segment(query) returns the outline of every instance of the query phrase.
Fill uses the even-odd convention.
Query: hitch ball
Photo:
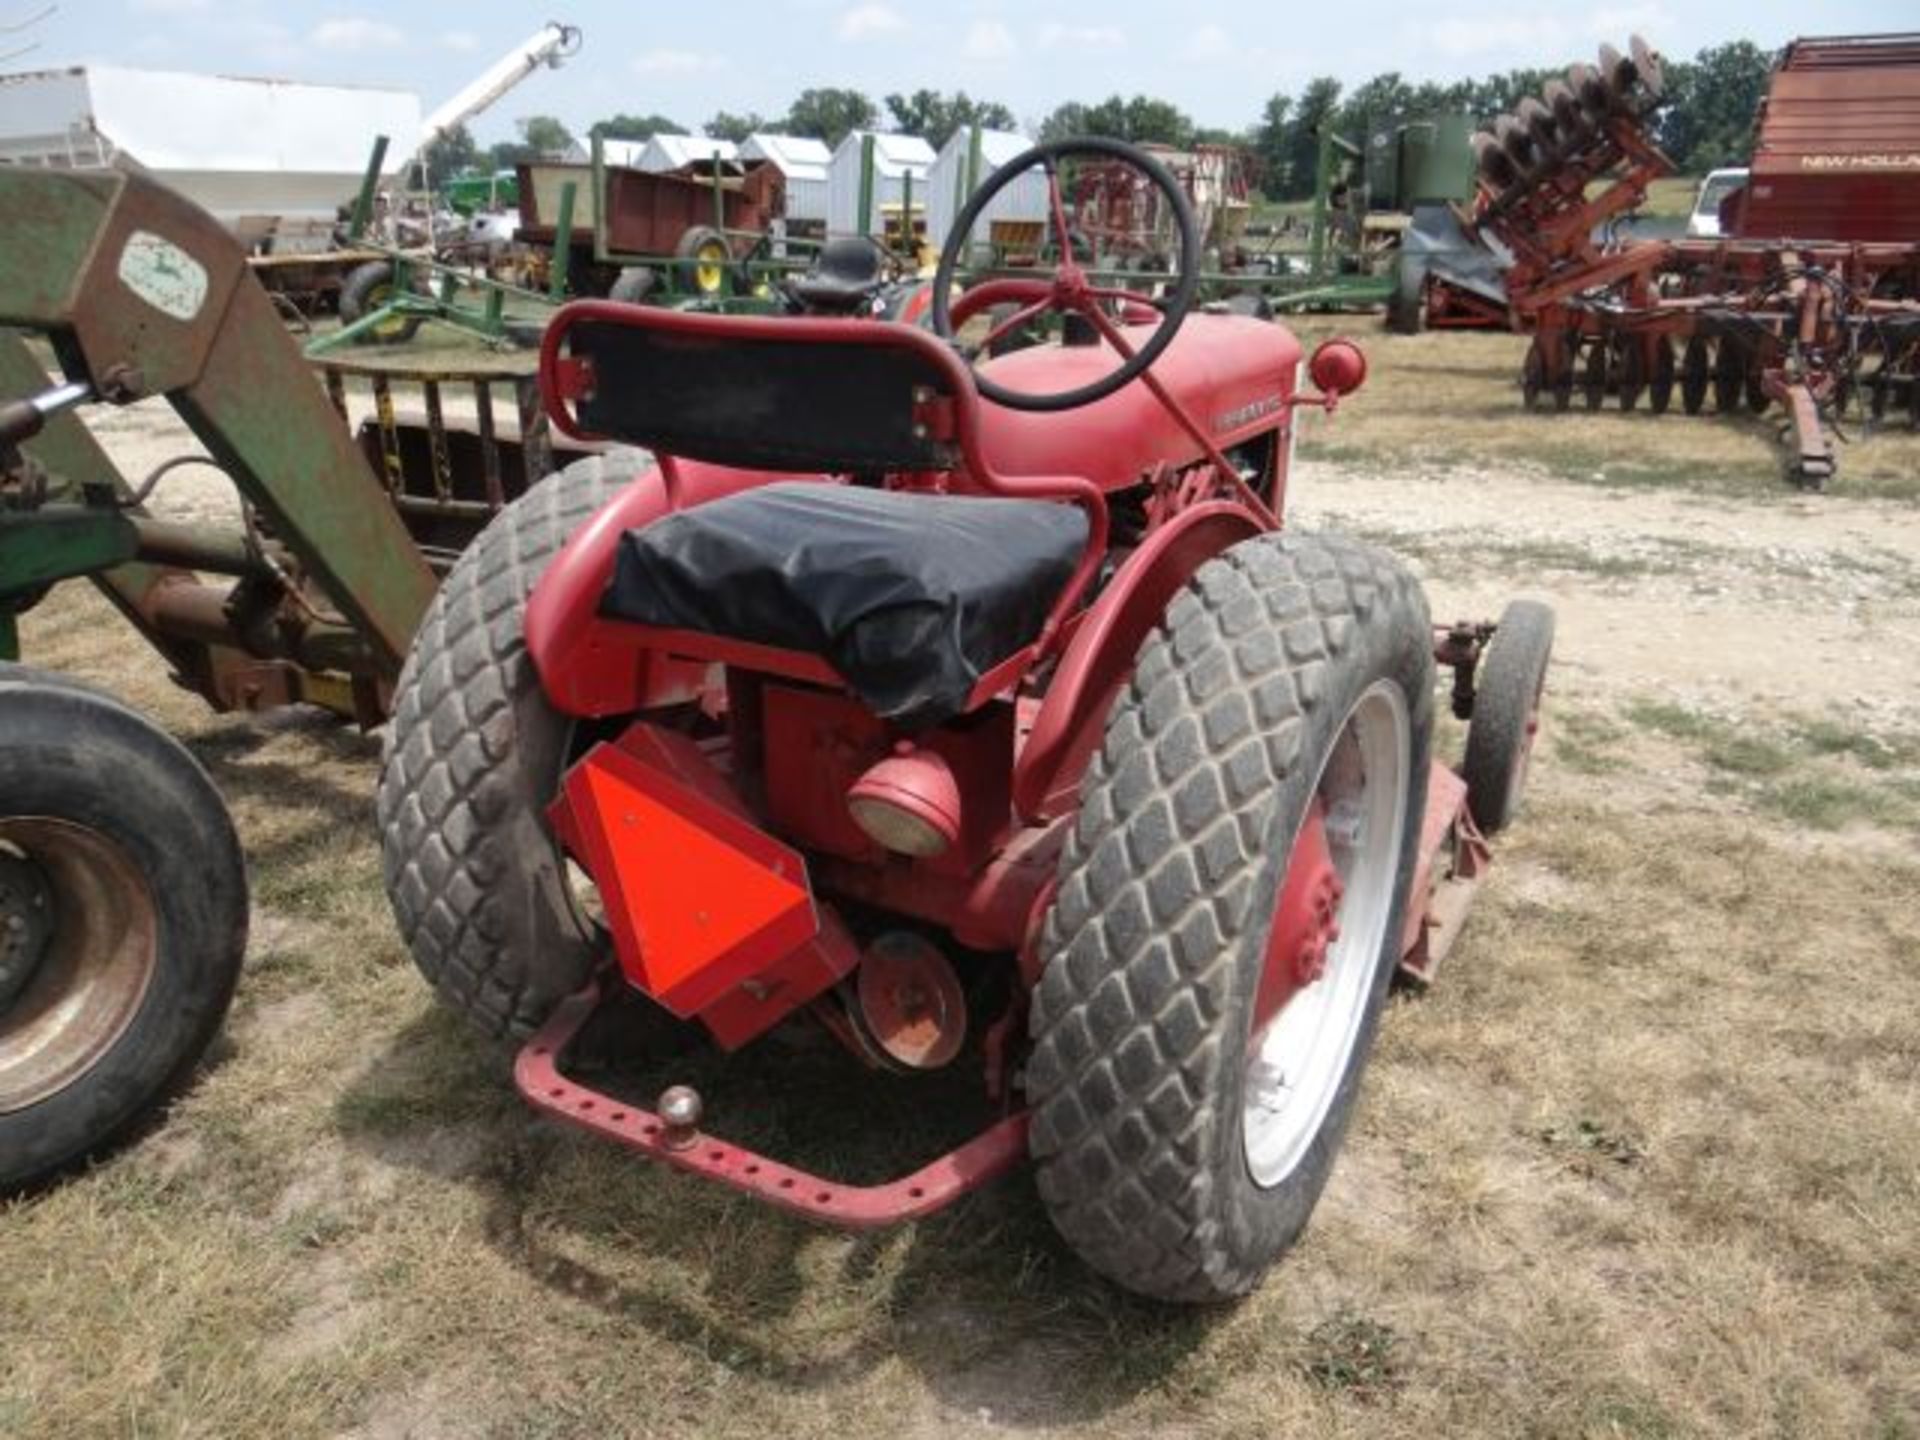
[[[703,1101],[696,1090],[687,1085],[674,1085],[662,1092],[657,1103],[657,1109],[664,1126],[664,1141],[670,1148],[681,1149],[691,1146],[698,1139],[698,1127],[703,1115]]]

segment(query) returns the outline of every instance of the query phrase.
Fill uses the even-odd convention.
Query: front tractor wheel
[[[385,885],[401,932],[416,964],[441,997],[492,1037],[523,1037],[544,1020],[554,1004],[586,981],[602,939],[571,889],[567,867],[545,819],[574,739],[570,720],[548,706],[524,644],[523,615],[533,587],[570,534],[648,466],[639,451],[616,451],[580,460],[536,485],[499,513],[452,567],[421,622],[398,684],[377,793]]]
[[[1060,1232],[1089,1263],[1131,1290],[1157,1298],[1200,1303],[1246,1293],[1300,1233],[1332,1169],[1396,960],[1424,809],[1432,723],[1433,665],[1426,603],[1415,581],[1386,555],[1343,539],[1285,534],[1247,540],[1201,568],[1144,647],[1082,783],[1080,815],[1062,855],[1058,895],[1044,930],[1046,962],[1035,995],[1027,1084],[1040,1191]]]
[[[1476,679],[1474,702],[1462,767],[1470,813],[1481,831],[1490,835],[1504,828],[1519,810],[1538,730],[1555,629],[1554,611],[1539,601],[1523,599],[1510,602],[1503,612]]]
[[[246,944],[248,905],[245,867],[230,817],[210,780],[184,748],[131,710],[73,681],[16,666],[0,664],[0,1194],[42,1179],[114,1142],[186,1077],[214,1035],[233,995]]]

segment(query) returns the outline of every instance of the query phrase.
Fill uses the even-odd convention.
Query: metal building
[[[828,211],[828,174],[833,152],[819,139],[756,132],[739,148],[738,158],[743,162],[765,159],[778,167],[786,181],[785,216],[790,221],[825,222]]]
[[[674,134],[656,134],[647,141],[635,165],[640,170],[657,173],[678,170],[695,163],[705,164],[711,162],[716,153],[722,161],[734,161],[739,149],[733,142],[715,138]]]
[[[969,197],[994,171],[1033,146],[1034,142],[1018,133],[962,127],[941,148],[927,175],[927,237],[929,244],[942,246]],[[1042,222],[1047,218],[1048,194],[1044,172],[1031,168],[995,197],[973,228],[972,242],[984,245],[990,238],[992,221]],[[979,145],[976,153],[973,141],[977,132]]]
[[[418,96],[398,91],[90,65],[0,77],[0,164],[84,168],[112,166],[145,173],[197,203],[231,227],[256,217],[332,224],[337,208],[355,197],[377,135],[393,137],[388,161],[398,172],[423,130]]]
[[[828,174],[827,228],[829,235],[882,234],[884,212],[901,205],[910,183],[914,210],[925,211],[927,174],[937,156],[924,139],[912,136],[854,130],[834,151]],[[863,226],[860,215],[865,143],[870,134],[873,141],[873,175],[869,198],[869,211]]]

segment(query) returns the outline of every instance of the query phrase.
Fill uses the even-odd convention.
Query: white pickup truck
[[[1703,180],[1688,218],[1685,232],[1688,237],[1718,238],[1721,234],[1720,207],[1727,197],[1747,183],[1749,172],[1745,167],[1714,169]]]

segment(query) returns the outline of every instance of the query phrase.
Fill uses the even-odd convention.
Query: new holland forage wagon
[[[0,661],[17,659],[16,619],[62,579],[90,577],[185,684],[221,710],[313,701],[390,728],[378,796],[387,883],[407,945],[441,994],[493,1034],[522,1040],[517,1079],[532,1103],[655,1158],[823,1220],[870,1226],[927,1214],[1032,1156],[1046,1205],[1074,1247],[1121,1283],[1152,1295],[1202,1300],[1246,1290],[1301,1228],[1330,1169],[1391,975],[1430,976],[1521,793],[1553,631],[1545,607],[1516,601],[1498,622],[1431,627],[1419,585],[1387,555],[1280,526],[1298,411],[1333,404],[1365,378],[1360,352],[1333,340],[1307,360],[1286,330],[1239,315],[1193,314],[1200,259],[1193,214],[1167,171],[1131,147],[1091,140],[1041,147],[991,177],[952,230],[962,238],[999,191],[1039,166],[1059,235],[1076,164],[1131,164],[1176,215],[1180,261],[1160,301],[1095,285],[1074,262],[953,292],[962,241],[950,240],[930,293],[896,294],[866,251],[831,254],[787,291],[798,315],[758,319],[582,301],[559,312],[540,358],[546,415],[529,392],[511,444],[484,376],[460,436],[429,377],[424,464],[395,443],[392,396],[374,377],[377,442],[355,446],[340,373],[316,383],[231,238],[192,205],[133,175],[0,174],[0,324],[42,333],[63,379],[15,334],[1,344],[0,454]],[[240,847],[217,793],[188,752],[125,707],[61,677],[0,662],[0,1188],[37,1181],[114,1140],[188,1071],[217,1027],[241,968],[248,904]],[[603,999],[637,994],[734,1052],[785,1022],[820,1021],[860,1063],[901,1071],[976,1066],[1000,1117],[954,1151],[886,1185],[844,1185],[746,1151],[703,1128],[700,1096],[673,1086],[652,1111],[587,1089],[567,1072],[568,1046]],[[178,460],[132,484],[83,428],[84,406],[166,396],[239,491],[243,524],[233,533],[157,519],[143,503]],[[1451,668],[1454,711],[1471,719],[1459,770],[1431,761],[1436,661]],[[599,435],[648,447],[596,453],[542,480],[549,452]],[[1061,341],[982,359],[1048,314]]]
[[[1418,583],[1390,556],[1351,541],[1281,526],[1298,411],[1333,405],[1365,378],[1359,350],[1331,340],[1306,361],[1287,330],[1242,316],[1193,313],[1201,253],[1186,196],[1151,156],[1112,141],[1041,146],[999,170],[972,198],[953,236],[1029,169],[1045,172],[1055,233],[1071,233],[1060,177],[1085,162],[1134,166],[1178,217],[1178,271],[1157,303],[1092,283],[1069,255],[1051,276],[995,279],[955,294],[962,242],[950,239],[932,287],[930,329],[877,320],[870,287],[845,274],[801,291],[810,313],[778,319],[683,313],[588,300],[562,309],[545,336],[540,378],[553,424],[567,435],[633,444],[576,463],[505,508],[454,565],[422,621],[396,693],[378,799],[387,884],[406,943],[441,995],[493,1035],[522,1038],[517,1083],[535,1106],[650,1157],[821,1220],[865,1227],[927,1215],[1032,1156],[1045,1205],[1075,1250],[1122,1284],[1152,1296],[1203,1301],[1246,1291],[1300,1231],[1329,1173],[1394,970],[1425,978],[1448,946],[1524,780],[1553,633],[1550,611],[1516,601],[1499,622],[1433,627]],[[697,1093],[675,1085],[649,1110],[569,1077],[568,1047],[608,995],[635,990],[734,1052],[801,1016],[821,1021],[859,1063],[898,1071],[976,1065],[1002,1116],[949,1154],[884,1185],[841,1185],[709,1133]],[[1431,760],[1437,661],[1453,668],[1452,703],[1471,722],[1458,771]],[[984,360],[1003,335],[1053,312],[1063,341]]]

